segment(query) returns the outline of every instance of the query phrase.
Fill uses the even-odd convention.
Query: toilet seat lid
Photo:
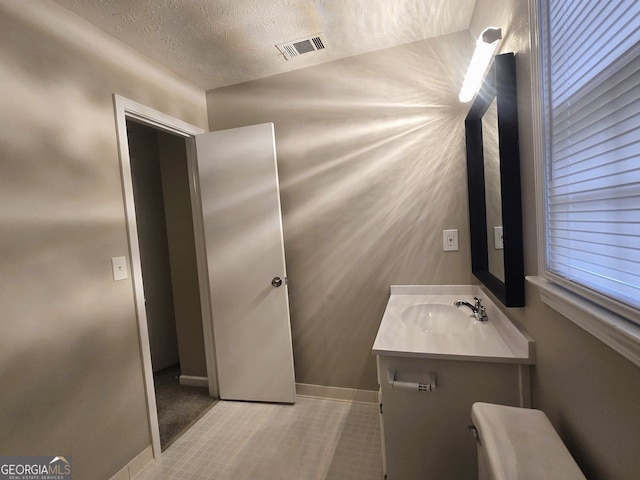
[[[491,480],[587,480],[544,413],[538,410],[504,406],[478,402],[472,405],[472,419],[478,431]]]

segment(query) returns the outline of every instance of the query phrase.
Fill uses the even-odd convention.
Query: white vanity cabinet
[[[471,424],[471,405],[477,401],[514,406],[530,407],[530,366],[534,361],[533,340],[507,319],[476,286],[452,286],[448,287],[394,287],[373,348],[377,361],[381,406],[381,427],[386,480],[466,480],[478,478],[476,444],[468,429]],[[472,301],[474,296],[480,297],[486,306],[489,320],[481,323],[472,318],[468,326],[452,325],[450,333],[431,318],[421,325],[415,318],[409,319],[403,312],[415,311],[417,305],[451,305],[457,299]]]
[[[381,388],[381,414],[387,480],[420,480],[433,479],[464,480],[477,478],[476,444],[467,428],[471,423],[471,405],[478,401],[514,406],[529,406],[529,366],[520,364],[472,362],[451,360],[421,359],[387,356],[378,356],[378,378]],[[418,381],[427,372],[436,373],[436,387],[431,393],[393,389],[387,381],[388,370],[396,371],[399,379],[404,382]]]

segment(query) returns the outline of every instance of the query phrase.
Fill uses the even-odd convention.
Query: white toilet
[[[478,444],[479,480],[586,480],[586,479],[543,411],[483,403],[475,403],[472,407],[472,416]]]

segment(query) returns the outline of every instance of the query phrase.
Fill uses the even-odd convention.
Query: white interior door
[[[273,124],[269,123],[204,134],[196,136],[197,163],[201,197],[220,397],[224,399],[291,403],[295,402],[295,385],[280,203]]]

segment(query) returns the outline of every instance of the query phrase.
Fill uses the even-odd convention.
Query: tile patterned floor
[[[298,397],[295,405],[282,405],[221,401],[208,412],[164,453],[159,461],[154,461],[135,480],[167,479],[260,480],[379,480],[383,479],[382,468],[379,422],[377,405],[343,402],[314,398]]]

